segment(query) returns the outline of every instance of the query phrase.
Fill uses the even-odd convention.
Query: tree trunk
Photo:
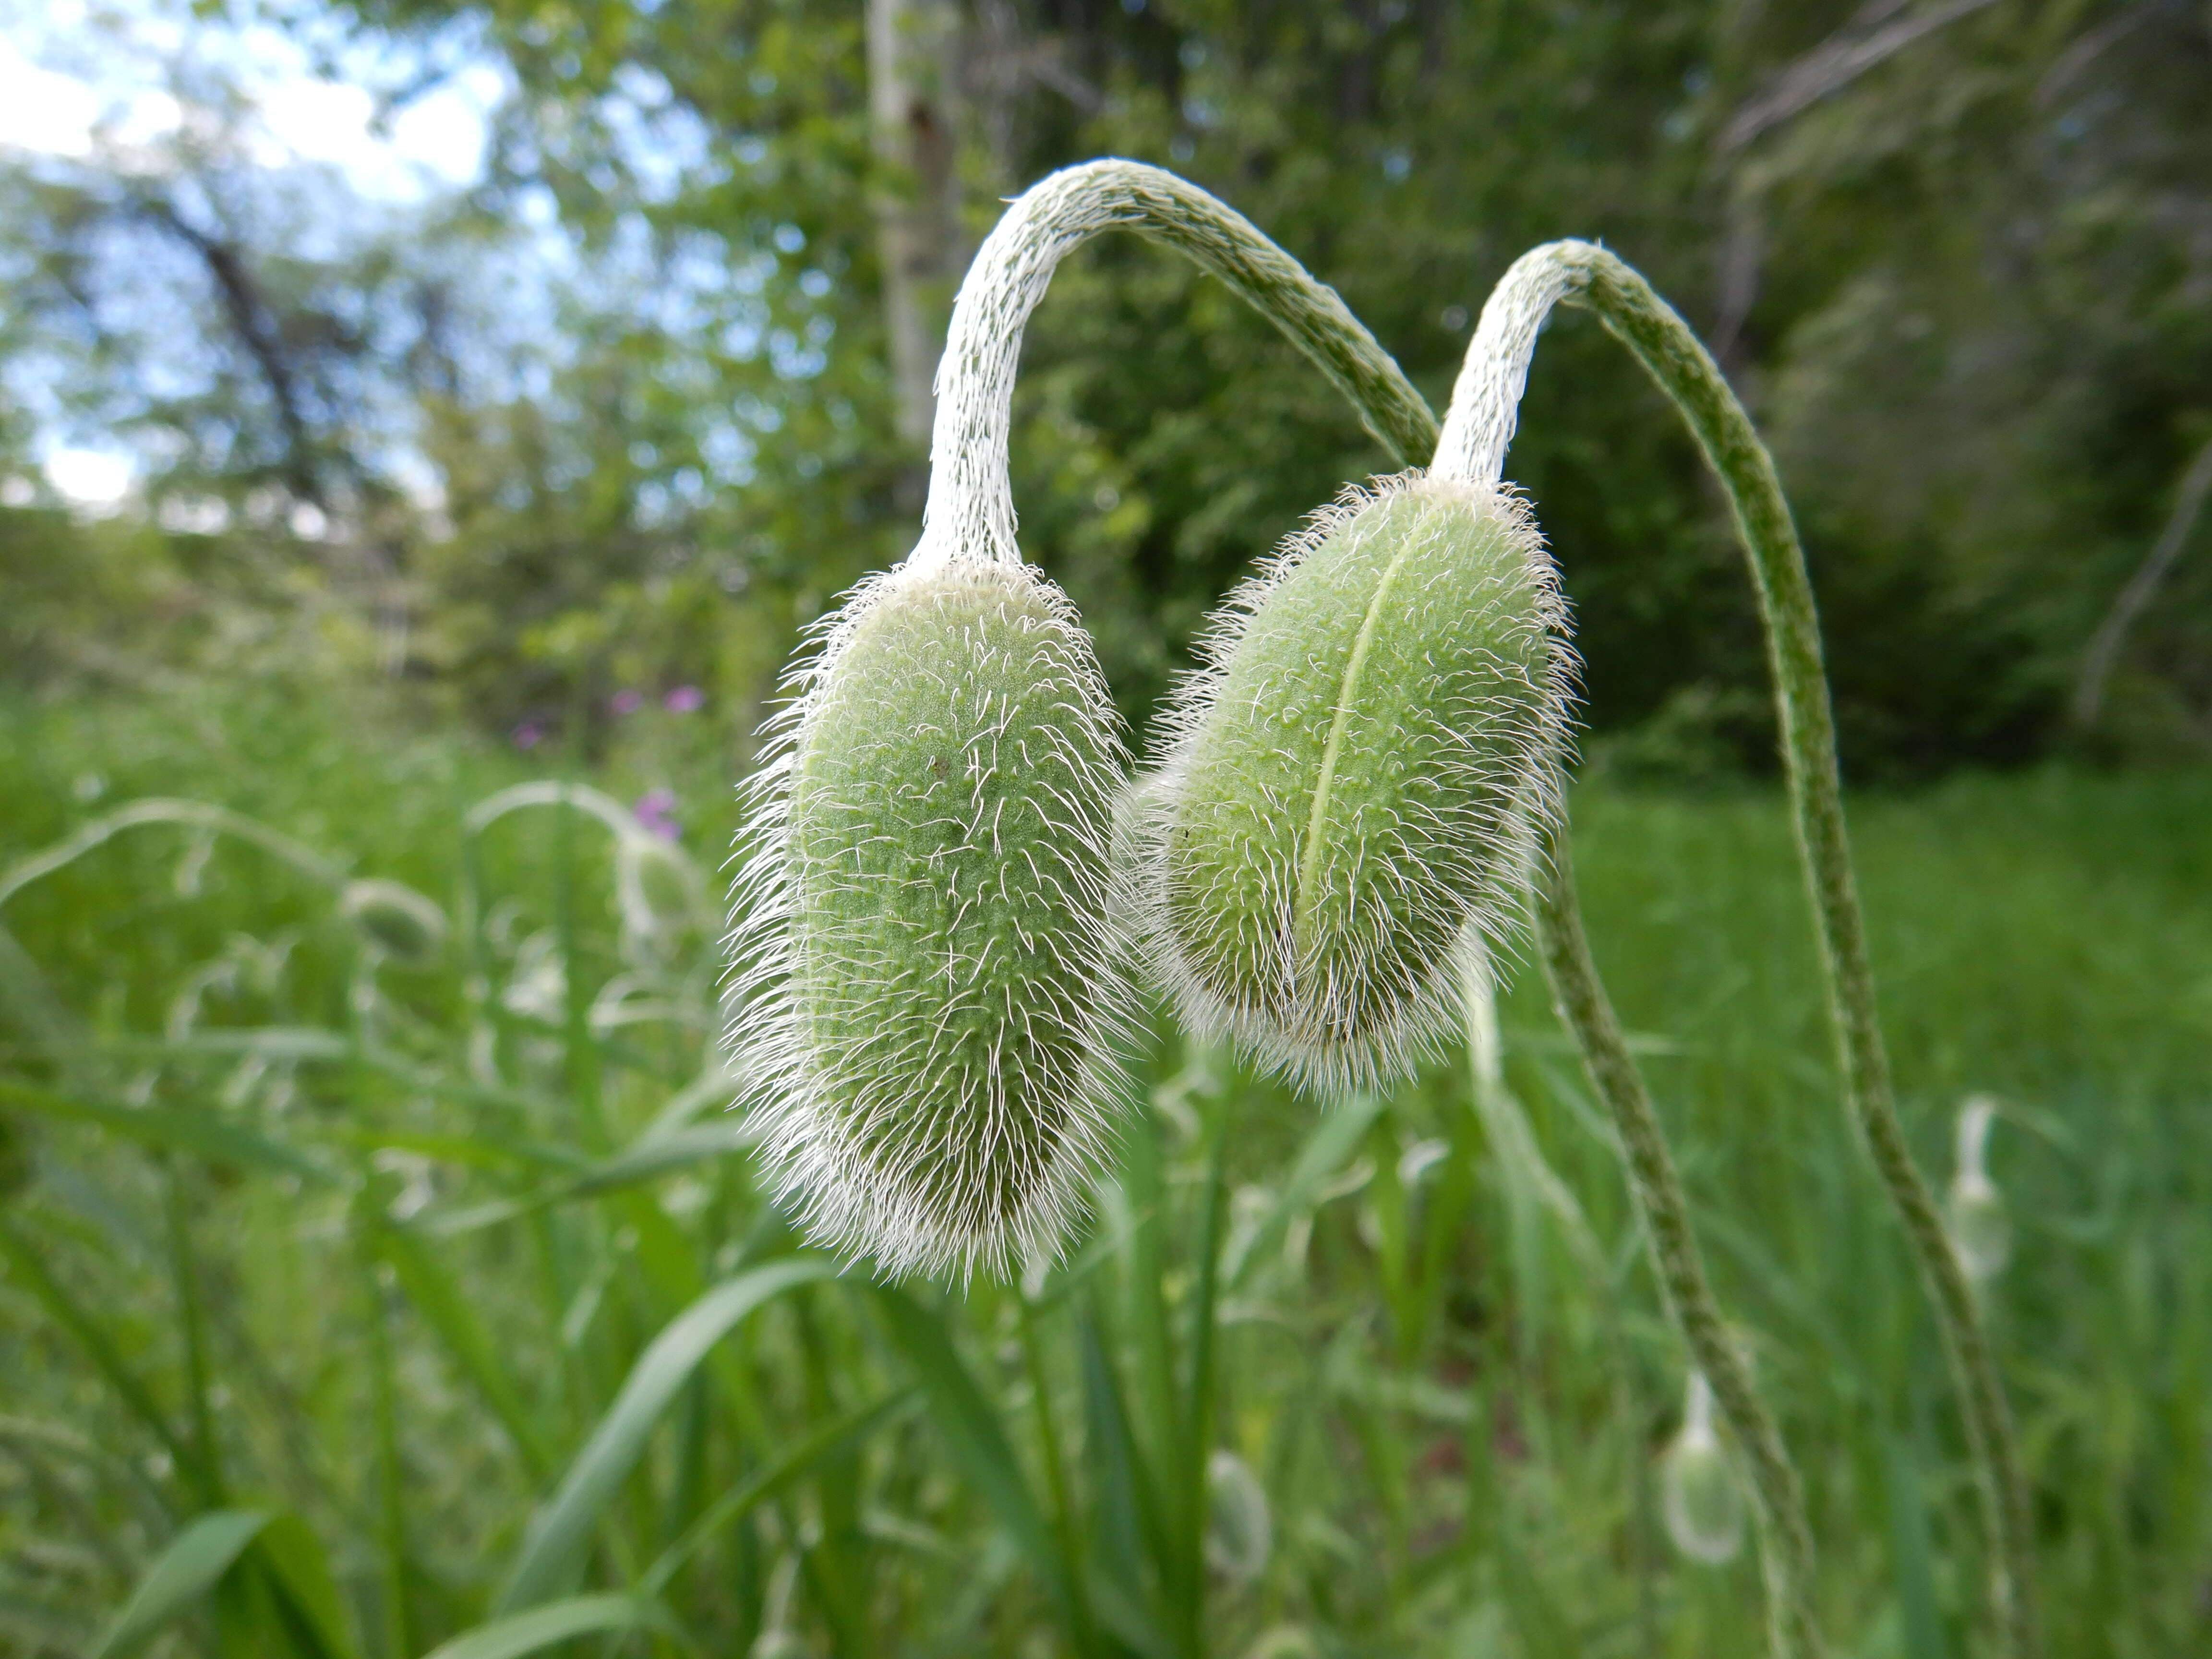
[[[878,172],[875,191],[884,303],[896,430],[902,442],[918,451],[927,446],[934,415],[933,379],[964,247],[959,215],[957,125],[961,33],[957,0],[869,0],[867,18],[871,113]]]

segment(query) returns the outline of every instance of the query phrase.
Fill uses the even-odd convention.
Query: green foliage
[[[209,1513],[290,1511],[331,1562],[333,1643],[380,1656],[511,1651],[581,1632],[665,1629],[672,1650],[744,1650],[768,1632],[820,1650],[1019,1653],[1038,1639],[1083,1654],[1742,1652],[1759,1639],[1753,1568],[1680,1562],[1667,1549],[1658,1489],[1680,1385],[1601,1115],[1528,973],[1502,1004],[1504,1076],[1440,1065],[1396,1092],[1316,1109],[1207,1048],[1146,1043],[1146,1097],[1073,1258],[1020,1287],[978,1282],[959,1298],[813,1277],[762,1194],[758,1160],[704,1059],[713,986],[625,928],[613,803],[572,787],[525,793],[514,754],[409,737],[329,698],[240,690],[192,701],[13,708],[0,760],[10,866],[141,790],[222,800],[349,866],[442,898],[457,921],[447,963],[370,980],[335,892],[225,834],[188,895],[173,884],[193,823],[142,823],[15,892],[0,915],[73,1035],[48,1043],[16,991],[0,1012],[9,1120],[33,1125],[31,1177],[0,1212],[0,1620],[26,1653],[85,1651],[173,1541]],[[1864,884],[1917,1150],[1939,1170],[1959,1097],[1986,1090],[2004,1109],[1988,1163],[2015,1217],[2014,1260],[1985,1288],[2034,1477],[2053,1652],[2187,1651],[2212,1510],[2201,1453],[2212,1346],[2201,1058],[2212,956],[2173,920],[2212,879],[2202,827],[2212,787],[2197,773],[2098,780],[2054,771],[1856,804]],[[1840,1123],[1784,810],[1764,794],[1638,795],[1613,787],[1578,796],[1579,865],[1595,944],[1680,1150],[1707,1252],[1805,1472],[1822,1554],[1819,1601],[1840,1648],[1960,1652],[1978,1581],[1963,1451],[1908,1264]],[[174,1625],[184,1651],[316,1651],[284,1600],[273,1526]],[[1217,1449],[1243,1459],[1267,1498],[1273,1546],[1256,1580],[1223,1572],[1208,1470]],[[544,1514],[583,1492],[572,1596],[494,1611]],[[753,1310],[711,1343],[687,1309]],[[98,805],[71,794],[87,770],[111,780]]]
[[[963,173],[972,236],[1007,195],[1058,164],[1107,153],[1163,161],[1223,194],[1332,283],[1439,404],[1486,288],[1521,249],[1564,234],[1603,240],[1683,305],[1774,439],[1823,597],[1847,770],[1864,779],[2031,758],[2059,741],[2058,702],[2100,614],[2148,544],[2204,428],[2212,328],[2195,224],[2209,158],[2196,108],[2212,48],[2187,7],[2002,0],[1875,55],[1851,56],[1899,20],[1856,5],[1583,4],[1571,14],[1459,0],[1360,7],[1156,0],[1139,8],[1021,2],[975,9],[963,41]],[[364,210],[334,248],[304,234],[302,206],[338,189],[328,178],[258,182],[218,144],[158,170],[15,163],[1,258],[14,362],[60,364],[71,418],[104,440],[138,433],[172,506],[228,502],[237,526],[281,525],[303,466],[337,527],[326,545],[294,550],[359,611],[408,619],[382,646],[487,726],[571,725],[596,743],[614,691],[691,683],[750,706],[828,599],[911,545],[915,461],[891,435],[874,201],[902,189],[870,159],[861,15],[816,0],[362,1],[338,12],[406,40],[478,40],[516,76],[482,187],[402,222]],[[1119,706],[1141,731],[1211,605],[1329,488],[1387,463],[1267,326],[1181,261],[1115,240],[1063,276],[1030,330],[1015,464],[1027,544],[1087,617]],[[1563,318],[1533,382],[1510,474],[1541,502],[1589,661],[1588,719],[1604,735],[1664,723],[1647,763],[1736,769],[1771,763],[1756,624],[1694,453],[1589,321]],[[2203,599],[2212,562],[2191,559],[2131,647],[2114,742],[2189,751],[2212,685]],[[205,233],[246,279],[299,390],[295,443],[197,246],[163,227],[162,211]],[[189,395],[149,401],[148,343],[189,337],[216,370]],[[575,266],[516,317],[514,272],[553,243]],[[142,318],[103,271],[164,272],[174,308]],[[1795,105],[1775,97],[1848,61],[1863,65]],[[225,207],[219,226],[196,217],[195,189]]]

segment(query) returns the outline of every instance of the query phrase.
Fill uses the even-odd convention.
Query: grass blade
[[[137,1649],[216,1585],[273,1518],[268,1511],[227,1510],[203,1514],[180,1532],[146,1571],[128,1601],[88,1656],[88,1659],[119,1659]]]
[[[374,1234],[376,1253],[392,1266],[403,1291],[437,1335],[504,1427],[533,1478],[541,1478],[551,1462],[511,1376],[472,1308],[416,1236],[404,1229],[379,1224]]]
[[[756,1472],[724,1494],[656,1559],[641,1581],[645,1594],[658,1596],[677,1573],[714,1534],[734,1522],[811,1472],[815,1463],[843,1451],[915,1398],[916,1390],[909,1387],[848,1412],[815,1431],[790,1452]]]
[[[1385,1104],[1380,1096],[1360,1095],[1329,1106],[1305,1144],[1278,1199],[1236,1255],[1223,1262],[1223,1291],[1232,1294],[1257,1267],[1278,1250],[1291,1221],[1301,1210],[1311,1205],[1319,1188],[1352,1155]]]
[[[932,1416],[949,1443],[957,1464],[1006,1534],[1040,1577],[1073,1635],[1078,1632],[1072,1565],[1062,1560],[1052,1546],[1053,1534],[1013,1454],[1002,1423],[954,1349],[943,1320],[893,1286],[872,1286],[889,1334],[919,1378],[929,1402]]]
[[[82,1100],[10,1079],[0,1079],[0,1101],[53,1118],[93,1125],[154,1151],[185,1153],[211,1164],[290,1174],[325,1185],[335,1179],[330,1170],[308,1155],[204,1109],[179,1107],[134,1108]]]
[[[1086,1447],[1093,1490],[1096,1568],[1091,1583],[1091,1601],[1101,1624],[1146,1659],[1174,1659],[1175,1647],[1156,1620],[1146,1597],[1144,1562],[1164,1554],[1166,1547],[1156,1494],[1132,1439],[1125,1402],[1094,1312],[1085,1310],[1078,1329],[1085,1389]]]
[[[504,1223],[544,1208],[580,1198],[595,1196],[661,1176],[678,1169],[744,1152],[757,1140],[757,1133],[741,1121],[701,1125],[645,1134],[628,1147],[570,1177],[521,1197],[486,1201],[461,1209],[428,1212],[408,1224],[409,1231],[430,1237],[451,1237]]]
[[[566,1587],[580,1568],[586,1542],[602,1512],[632,1469],[663,1410],[720,1339],[749,1313],[786,1290],[834,1276],[836,1265],[823,1257],[802,1257],[754,1269],[707,1292],[660,1332],[635,1365],[615,1401],[568,1469],[553,1498],[534,1516],[496,1607],[504,1612],[526,1607]]]
[[[282,1609],[301,1647],[321,1659],[356,1659],[359,1650],[349,1635],[344,1605],[321,1541],[298,1516],[285,1511],[273,1516],[255,1541],[255,1555],[274,1578]]]
[[[592,1634],[645,1631],[665,1637],[695,1652],[698,1650],[665,1608],[656,1602],[628,1595],[605,1594],[572,1597],[493,1620],[438,1646],[425,1659],[514,1659],[574,1638]]]
[[[0,1255],[28,1287],[49,1314],[70,1333],[116,1393],[162,1444],[176,1468],[198,1485],[204,1485],[206,1475],[192,1450],[180,1439],[147,1388],[125,1362],[100,1323],[85,1312],[49,1271],[40,1254],[0,1217]]]
[[[1912,1445],[1894,1434],[1885,1437],[1891,1538],[1899,1604],[1902,1652],[1907,1659],[1948,1659],[1948,1648],[1939,1610],[1932,1565],[1933,1546],[1924,1494]]]

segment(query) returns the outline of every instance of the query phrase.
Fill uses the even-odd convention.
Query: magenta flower
[[[644,694],[634,689],[625,689],[616,693],[610,702],[610,709],[617,716],[627,715],[635,712],[643,706]]]
[[[670,713],[681,714],[694,712],[703,707],[707,696],[700,687],[686,684],[670,690],[664,698],[664,708]]]
[[[518,749],[527,750],[536,746],[543,738],[544,734],[541,727],[533,722],[526,720],[517,725],[512,731],[511,740]]]
[[[678,838],[680,829],[673,816],[678,799],[673,791],[665,787],[656,787],[645,793],[634,805],[634,814],[641,827],[649,833],[672,842]]]

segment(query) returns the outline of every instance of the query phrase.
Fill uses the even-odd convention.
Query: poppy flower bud
[[[765,1074],[763,1151],[778,1185],[818,1238],[870,1255],[886,1273],[1007,1266],[1056,1249],[1104,1136],[1112,1090],[1105,1048],[1115,949],[1109,912],[1108,849],[1123,750],[1088,638],[1056,586],[1019,562],[941,557],[909,562],[862,585],[832,623],[793,712],[784,750],[764,775],[759,850],[739,887],[739,951],[753,959],[738,987],[750,1003],[732,1031],[735,1048]]]
[[[693,929],[706,911],[702,883],[692,860],[676,845],[657,834],[625,832],[617,837],[616,849],[616,894],[617,908],[626,932],[641,938],[676,938]]]
[[[1182,691],[1156,775],[1148,783],[1141,904],[1152,957],[1188,1023],[1204,1032],[1227,1032],[1264,1062],[1325,1089],[1368,1086],[1403,1073],[1455,1024],[1465,958],[1500,950],[1514,929],[1538,830],[1554,813],[1572,663],[1554,571],[1523,506],[1503,491],[1409,473],[1345,495],[1229,602],[1205,648],[1206,665]]]
[[[1017,198],[981,246],[957,296],[939,369],[922,538],[904,565],[859,587],[825,629],[815,664],[800,676],[781,754],[763,774],[750,833],[756,848],[737,893],[730,1042],[739,1066],[755,1071],[764,1153],[777,1182],[817,1237],[873,1255],[884,1272],[1008,1267],[1055,1254],[1119,1103],[1113,1036],[1125,1013],[1132,883],[1116,878],[1124,751],[1090,642],[1061,592],[1020,560],[1006,453],[1024,323],[1063,255],[1100,231],[1126,225],[1185,251],[1260,307],[1367,411],[1370,429],[1401,453],[1428,443],[1431,422],[1411,385],[1338,298],[1219,201],[1158,169],[1108,159],[1054,173]]]
[[[417,890],[391,879],[368,878],[349,882],[340,894],[339,910],[374,951],[407,966],[424,966],[434,961],[442,951],[447,931],[447,916],[435,902]]]
[[[1943,1206],[1945,1230],[1968,1278],[1978,1285],[1994,1277],[2008,1262],[2013,1231],[2005,1201],[1985,1167],[1987,1136],[1997,1112],[1996,1103],[1985,1096],[1970,1097],[1961,1109],[1957,1127],[1957,1168]]]
[[[1244,1460],[1228,1449],[1216,1449],[1209,1457],[1206,1472],[1207,1520],[1203,1551],[1208,1567],[1229,1583],[1241,1586],[1255,1582],[1264,1572],[1272,1551],[1272,1522],[1267,1497],[1257,1476]]]
[[[1683,1425],[1663,1455],[1661,1492],[1663,1521],[1671,1540],[1684,1555],[1702,1564],[1717,1565],[1730,1560],[1741,1548],[1746,1510],[1741,1487],[1713,1425],[1714,1398],[1703,1372],[1692,1371],[1689,1380]]]

